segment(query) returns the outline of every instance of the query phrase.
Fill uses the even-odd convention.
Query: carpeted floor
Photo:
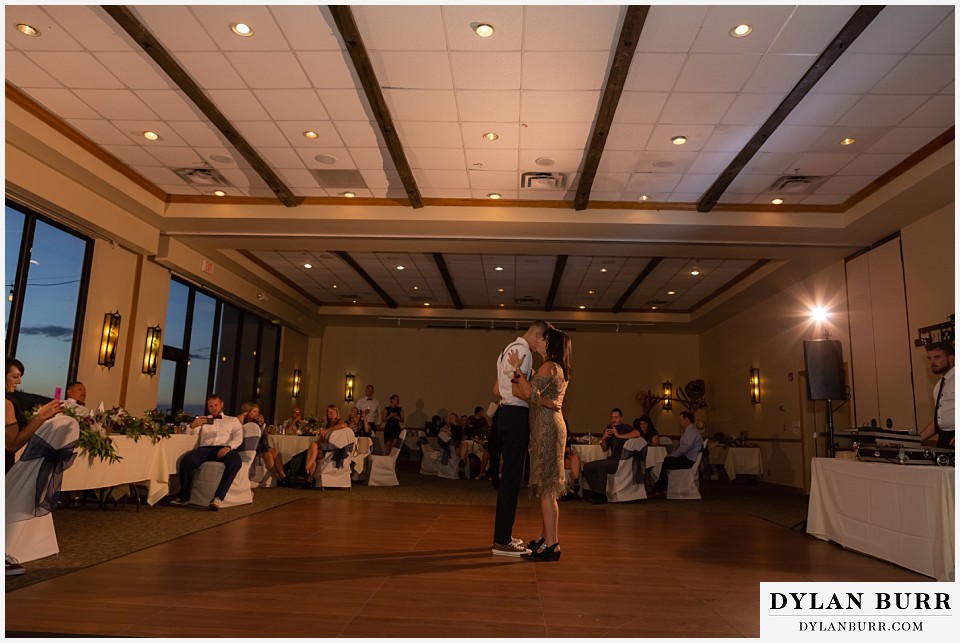
[[[209,528],[283,505],[301,498],[318,498],[328,494],[355,502],[374,501],[496,506],[496,493],[489,481],[449,480],[419,475],[417,466],[399,464],[398,469],[399,487],[369,487],[358,485],[349,490],[306,490],[283,488],[257,489],[254,504],[214,512],[201,508],[169,507],[166,500],[154,507],[143,506],[138,513],[134,504],[100,510],[94,506],[61,508],[54,515],[61,554],[24,564],[28,571],[25,575],[5,578],[8,592]],[[578,511],[644,511],[648,508],[753,515],[787,528],[796,527],[806,519],[808,497],[799,490],[762,484],[734,483],[703,480],[701,485],[702,501],[667,501],[662,499],[615,505],[610,504],[594,506],[579,500],[561,504],[561,517],[565,506],[577,505]],[[534,502],[526,489],[521,491],[520,505],[534,508]]]

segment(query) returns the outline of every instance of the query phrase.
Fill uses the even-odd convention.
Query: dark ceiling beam
[[[854,14],[761,127],[697,202],[697,211],[708,212],[712,210],[729,186],[779,126],[830,68],[883,9],[883,5],[860,6]]]
[[[390,296],[356,261],[347,251],[335,251],[332,253],[337,255],[364,279],[375,291],[389,308],[398,308],[398,305]]]
[[[620,297],[613,307],[611,312],[616,313],[621,312],[625,304],[639,286],[644,281],[663,259],[663,257],[653,257]]]
[[[558,255],[556,259],[555,267],[550,287],[548,293],[544,308],[545,312],[552,312],[555,300],[564,271],[568,256],[566,255]]]
[[[443,257],[442,253],[432,253],[432,257],[439,271],[456,310],[462,310],[464,307],[456,289],[454,282]]]
[[[239,249],[238,252],[260,268],[284,283],[307,300],[319,307],[323,307],[323,302],[318,299],[287,276],[272,266],[255,255],[252,251],[244,249]]]
[[[152,33],[146,27],[127,7],[115,5],[102,5],[103,10],[114,19],[123,30],[143,49],[189,98],[244,158],[286,207],[296,207],[299,202],[297,198],[253,148],[236,130],[230,122]]]
[[[592,133],[590,145],[586,154],[574,202],[575,210],[584,210],[588,207],[589,198],[610,128],[612,124],[637,45],[649,11],[651,6],[628,6],[616,47]]]
[[[420,192],[393,123],[391,115],[351,10],[347,5],[327,5],[340,33],[379,126],[396,169],[402,181],[411,206],[415,208],[423,208],[423,203]]]

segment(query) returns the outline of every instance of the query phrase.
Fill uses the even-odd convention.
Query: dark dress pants
[[[660,475],[653,489],[656,492],[662,492],[666,491],[668,484],[668,475],[670,470],[681,469],[690,469],[695,463],[684,456],[667,456],[662,463]]]
[[[583,465],[581,474],[583,478],[589,485],[592,492],[601,496],[606,497],[607,482],[607,476],[616,473],[620,461],[619,458],[609,457],[605,459],[593,461]]]
[[[498,490],[494,535],[494,544],[508,544],[511,540],[522,480],[524,463],[529,445],[530,430],[529,425],[529,408],[520,406],[501,405],[495,428],[502,445],[502,470]]]
[[[180,482],[179,499],[185,502],[189,500],[194,476],[198,467],[205,462],[212,461],[221,462],[226,466],[215,493],[215,497],[223,500],[233,481],[242,466],[242,462],[237,451],[231,449],[223,458],[218,458],[217,454],[223,446],[202,446],[183,455],[178,463],[177,470]]]

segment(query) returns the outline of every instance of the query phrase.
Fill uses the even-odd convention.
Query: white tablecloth
[[[292,457],[299,453],[308,449],[310,444],[318,439],[316,436],[299,436],[293,435],[271,434],[268,438],[270,446],[276,450],[283,463],[287,463]],[[358,440],[367,439],[371,438],[358,438]],[[356,460],[352,456],[351,461]]]
[[[738,474],[749,474],[761,476],[763,472],[762,455],[761,449],[750,447],[728,447],[725,454],[717,454],[723,457],[722,461],[725,472],[730,480],[735,479]],[[718,457],[716,463],[722,462]]]
[[[929,465],[902,465],[819,458],[812,459],[812,477],[807,524],[807,532],[821,539],[834,541],[848,548],[883,559],[941,581],[953,581],[955,577],[954,523],[955,468]]]
[[[79,453],[76,462],[64,472],[61,491],[71,491],[106,488],[129,484],[146,482],[148,487],[147,503],[153,505],[167,495],[169,476],[176,473],[176,464],[179,457],[196,446],[197,436],[175,434],[154,444],[146,437],[142,437],[136,442],[124,435],[111,435],[116,451],[123,459],[112,464],[95,458],[92,463],[83,453]]]
[[[654,477],[659,477],[662,463],[667,454],[667,447],[648,445],[645,463],[647,469],[652,468]],[[573,448],[580,457],[581,461],[581,466],[589,462],[604,459],[609,455],[604,451],[600,445],[592,445],[572,444]]]

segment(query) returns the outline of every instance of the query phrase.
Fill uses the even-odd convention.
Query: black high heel
[[[552,562],[559,561],[562,552],[555,549],[559,546],[559,541],[550,546],[546,546],[541,550],[521,557],[531,562]]]
[[[538,551],[540,547],[544,545],[544,537],[541,536],[538,540],[532,540],[527,544],[527,548],[531,550],[534,553]]]

